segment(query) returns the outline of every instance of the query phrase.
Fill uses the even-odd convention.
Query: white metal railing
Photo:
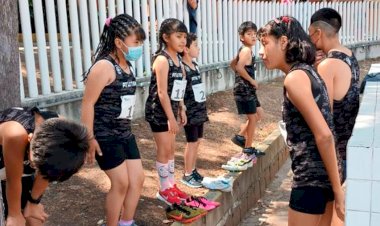
[[[185,0],[59,0],[55,1],[47,0],[33,0],[33,21],[27,0],[18,0],[21,26],[22,30],[22,42],[20,49],[20,65],[27,71],[20,75],[26,77],[27,81],[24,94],[24,87],[25,83],[21,83],[21,90],[22,98],[30,98],[83,88],[82,75],[91,65],[91,54],[95,51],[106,17],[124,13],[128,13],[138,20],[149,35],[144,44],[144,57],[135,64],[137,77],[150,76],[151,55],[156,51],[158,30],[161,23],[165,18],[174,17],[184,21],[187,26],[189,22]],[[300,3],[284,4],[273,2],[265,2],[246,0],[200,0],[197,15],[198,26],[197,33],[202,52],[198,60],[201,65],[216,64],[230,60],[236,53],[240,44],[237,32],[239,25],[244,21],[250,20],[256,23],[258,27],[262,26],[269,20],[282,15],[291,15],[298,19],[306,30],[311,16],[317,9],[324,7],[333,7],[341,13],[343,20],[343,26],[341,32],[341,39],[344,44],[351,44],[380,41],[380,2],[367,1],[361,2],[344,2]],[[35,31],[32,35],[31,22],[35,25]],[[257,56],[259,44],[257,44],[255,50]]]

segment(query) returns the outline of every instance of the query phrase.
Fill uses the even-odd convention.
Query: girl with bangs
[[[340,182],[340,175],[334,141],[333,128],[333,120],[326,85],[312,66],[315,60],[315,48],[300,24],[294,17],[283,16],[269,22],[257,32],[262,45],[259,53],[267,69],[279,69],[285,73],[284,87],[283,120],[286,125],[287,136],[286,140],[289,147],[292,162],[293,180],[291,195],[289,203],[288,226],[331,226],[332,209],[335,208],[339,217],[344,219],[344,194]]]
[[[135,138],[131,131],[131,123],[135,101],[136,82],[130,62],[138,60],[142,54],[142,43],[145,39],[145,33],[140,24],[132,17],[126,14],[122,14],[112,18],[107,18],[95,55],[95,62],[89,70],[84,78],[86,85],[83,98],[81,119],[88,129],[90,139],[90,147],[87,162],[92,163],[96,159],[100,167],[110,179],[111,187],[106,197],[105,205],[107,226],[124,226],[135,225],[133,219],[142,189],[144,180],[144,174],[140,155]]]
[[[188,198],[187,194],[178,189],[175,182],[174,175],[174,162],[175,140],[176,135],[179,131],[179,125],[183,126],[187,123],[186,108],[183,101],[186,87],[186,78],[183,69],[183,67],[179,53],[183,52],[186,45],[187,29],[183,22],[177,19],[169,18],[162,22],[159,32],[159,47],[153,60],[151,82],[149,88],[149,95],[145,107],[145,117],[150,125],[156,145],[157,155],[156,167],[158,172],[159,180],[159,191],[156,196],[159,199],[170,205],[175,203],[179,204],[184,200]],[[177,116],[179,116],[179,122],[177,122]]]

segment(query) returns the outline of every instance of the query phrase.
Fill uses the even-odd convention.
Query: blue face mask
[[[128,53],[126,53],[122,50],[124,56],[127,61],[136,61],[141,57],[143,52],[143,48],[142,45],[135,47],[130,47],[126,46],[124,43],[122,44],[128,48]]]

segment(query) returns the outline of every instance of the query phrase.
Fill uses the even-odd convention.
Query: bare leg
[[[252,146],[253,139],[255,131],[257,116],[256,118],[256,114],[249,114],[247,115],[248,121],[247,130],[247,135],[245,143],[245,147],[247,148]]]
[[[319,223],[322,216],[323,215],[318,215],[302,213],[289,208],[288,213],[288,226],[318,226]]]

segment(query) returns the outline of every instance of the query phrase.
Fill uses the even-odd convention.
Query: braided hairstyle
[[[163,38],[164,34],[168,36],[176,32],[188,33],[187,27],[186,27],[184,23],[177,19],[173,18],[167,18],[169,19],[165,19],[162,23],[159,32],[159,46],[156,52],[156,55],[160,53],[164,48],[167,44]]]
[[[116,49],[115,40],[117,38],[124,40],[128,36],[135,34],[139,41],[143,41],[147,38],[145,32],[142,27],[134,18],[127,14],[121,14],[111,19],[112,18],[108,18],[103,28],[103,32],[102,32],[98,46],[93,57],[94,65],[98,61],[102,59],[112,53],[116,53]],[[86,80],[88,73],[85,73],[84,80]]]

